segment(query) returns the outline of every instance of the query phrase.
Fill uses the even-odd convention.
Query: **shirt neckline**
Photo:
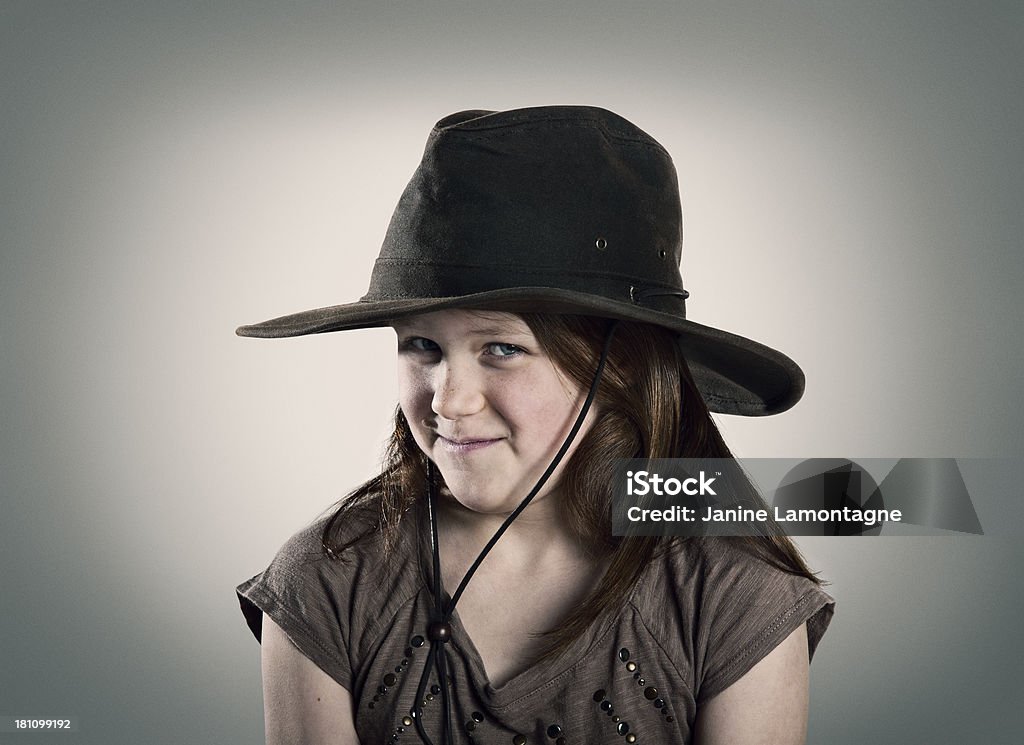
[[[553,685],[587,660],[592,649],[598,647],[632,603],[640,586],[648,575],[649,567],[645,568],[623,602],[622,608],[595,620],[569,646],[560,656],[535,662],[500,685],[494,687],[489,678],[480,653],[462,622],[457,607],[451,617],[451,640],[447,643],[457,648],[464,655],[473,676],[471,683],[490,708],[497,710],[507,709]],[[420,578],[420,591],[424,596],[426,607],[434,607],[430,579],[433,562],[429,542],[425,535],[430,533],[426,521],[426,510],[416,509],[411,522],[416,526],[416,554]],[[421,622],[425,630],[426,618]]]

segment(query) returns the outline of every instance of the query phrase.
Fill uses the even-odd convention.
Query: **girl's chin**
[[[520,503],[525,495],[518,497],[506,495],[491,497],[477,493],[471,496],[456,492],[451,495],[452,506],[462,510],[484,515],[506,515],[514,510]]]

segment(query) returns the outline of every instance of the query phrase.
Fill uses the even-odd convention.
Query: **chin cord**
[[[595,397],[618,321],[614,319],[608,330],[595,374],[586,399],[574,424],[564,442],[539,480],[514,511],[512,511],[481,551],[462,579],[455,593],[446,605],[441,575],[437,524],[434,463],[427,459],[427,508],[430,527],[430,538],[432,557],[432,590],[434,605],[427,631],[430,647],[417,689],[415,702],[410,712],[417,733],[424,745],[434,745],[425,732],[422,720],[422,709],[431,672],[436,671],[442,705],[442,745],[454,743],[449,692],[450,683],[444,646],[451,638],[450,620],[457,604],[470,580],[483,560],[513,522],[526,508],[541,489],[562,460],[582,426]]]

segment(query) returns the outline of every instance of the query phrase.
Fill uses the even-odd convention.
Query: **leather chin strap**
[[[441,579],[434,470],[434,463],[428,459],[427,468],[428,498],[427,502],[432,556],[432,590],[434,605],[427,629],[427,637],[430,643],[427,659],[420,678],[413,707],[410,712],[418,736],[425,745],[435,745],[426,734],[422,720],[422,708],[432,670],[436,672],[442,707],[442,745],[454,743],[449,692],[449,679],[444,645],[451,639],[450,619],[461,596],[480,564],[516,518],[522,513],[545,484],[564,457],[583,424],[595,397],[618,322],[613,320],[608,330],[595,374],[586,399],[570,432],[542,476],[516,509],[512,511],[481,551],[466,573],[450,601],[446,603]]]

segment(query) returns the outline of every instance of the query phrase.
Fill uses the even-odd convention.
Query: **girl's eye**
[[[514,345],[506,343],[491,343],[487,345],[488,353],[496,357],[513,357],[523,352],[522,349]]]
[[[418,351],[427,352],[437,351],[439,348],[437,344],[430,340],[422,337],[414,337],[407,340],[403,345],[407,347]]]

